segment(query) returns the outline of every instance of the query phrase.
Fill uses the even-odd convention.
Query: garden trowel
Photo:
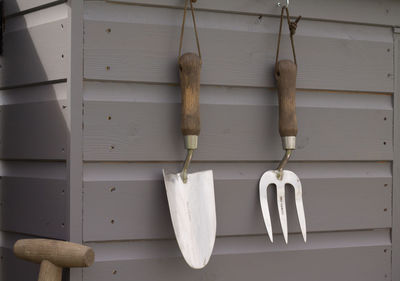
[[[202,62],[200,57],[193,53],[186,53],[179,58],[179,68],[182,96],[181,130],[184,136],[185,147],[187,150],[187,155],[182,172],[177,174],[168,174],[163,170],[164,179],[169,206],[173,227],[179,247],[186,261],[192,268],[199,269],[203,268],[209,261],[214,245],[216,233],[216,215],[213,176],[213,172],[211,170],[188,174],[187,171],[194,151],[197,147],[200,130],[199,98],[200,82],[200,73]]]

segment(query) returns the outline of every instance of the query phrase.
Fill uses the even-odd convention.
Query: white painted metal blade
[[[188,265],[195,269],[200,269],[206,266],[211,256],[215,241],[216,233],[216,214],[213,175],[212,171],[205,171],[188,175],[187,183],[183,182],[180,174],[166,174],[163,169],[163,174],[172,222],[176,238],[180,249],[184,258]]]
[[[307,236],[306,223],[302,193],[302,186],[300,180],[296,174],[290,171],[286,170],[284,172],[284,178],[283,178],[286,183],[292,185],[295,191],[295,200],[298,217],[301,230],[303,238],[306,243],[307,239]]]
[[[268,197],[267,190],[268,192],[268,187],[271,183],[269,180],[270,174],[268,174],[272,172],[275,176],[275,173],[271,171],[267,171],[269,172],[264,173],[260,180],[259,185],[259,189],[260,203],[265,224],[270,241],[273,242],[273,234],[271,220],[268,201]]]

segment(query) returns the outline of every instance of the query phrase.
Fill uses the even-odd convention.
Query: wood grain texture
[[[67,128],[64,115],[66,111],[65,101],[48,101],[17,104],[7,104],[0,107],[1,137],[1,150],[0,154],[2,159],[65,159],[66,156]],[[26,88],[28,92],[30,88]]]
[[[173,233],[161,170],[166,168],[170,173],[180,170],[181,164],[87,164],[86,177],[84,185],[84,241],[159,239],[173,238]],[[333,164],[313,163],[291,163],[288,168],[298,174],[302,181],[305,210],[308,232],[384,228],[391,227],[391,179],[389,162],[385,164],[337,163]],[[224,164],[210,163],[195,163],[190,166],[193,171],[212,169],[214,173],[214,179],[217,215],[217,235],[221,236],[262,234],[266,232],[259,205],[258,190],[259,179],[264,171],[275,168],[276,164],[272,163],[228,163]],[[289,188],[287,198],[288,227],[291,234],[299,231],[293,190]],[[276,205],[276,192],[269,188],[269,201],[274,233],[281,233]]]
[[[43,260],[41,264],[38,279],[38,281],[61,281],[62,277],[62,268],[57,266],[46,260]]]
[[[0,87],[10,87],[62,79],[66,79],[66,57],[65,53],[67,44],[66,35],[63,27],[67,24],[65,19],[58,19],[53,21],[31,26],[23,29],[23,23],[17,25],[22,25],[15,29],[4,33],[3,38],[4,42],[3,49],[3,54],[0,60],[1,67],[0,78]]]
[[[67,239],[67,234],[65,229],[66,215],[66,200],[65,196],[66,184],[65,180],[53,179],[3,176],[1,180],[0,195],[2,204],[1,213],[1,229],[7,231],[49,237],[59,239]]]
[[[160,83],[178,83],[178,74],[176,70],[176,60],[179,41],[181,10],[108,4],[100,2],[94,2],[86,6],[85,37],[84,77],[88,79],[130,81]],[[386,50],[392,48],[392,35],[386,32],[390,29],[362,26],[355,26],[330,23],[315,23],[315,21],[302,21],[295,38],[299,65],[298,88],[393,92],[393,80],[391,76],[393,71],[393,60],[392,53]],[[279,21],[275,18],[266,18],[261,21],[255,16],[226,14],[207,12],[197,12],[198,26],[203,54],[202,84],[233,86],[273,87],[275,83],[273,73],[277,35]],[[283,38],[281,59],[291,57],[289,40]],[[184,51],[195,50],[195,45],[191,36],[185,36]],[[189,27],[187,34],[192,34]],[[378,37],[375,32],[382,32]]]
[[[341,0],[333,2],[331,1],[304,0],[300,2],[290,2],[291,15],[295,15],[300,14],[306,18],[322,20],[351,22],[358,23],[365,23],[381,25],[400,25],[400,21],[397,15],[400,13],[400,4],[395,0],[373,1],[375,0],[361,0],[351,1]],[[276,4],[278,2],[270,1],[264,2],[260,1],[244,0],[231,0],[228,5],[223,1],[204,0],[196,2],[195,7],[199,9],[212,10],[226,12],[231,12],[247,14],[249,13],[257,15],[272,15],[279,16],[280,10]],[[108,0],[109,2],[122,3],[126,3],[138,5],[158,6],[178,8],[183,8],[183,3],[179,0],[153,0],[149,1],[137,0]],[[355,10],[362,10],[358,13],[354,13]]]
[[[85,88],[86,93],[97,90],[98,100],[85,101],[84,128],[84,160],[91,161],[180,161],[186,157],[179,125],[180,117],[179,87],[150,85],[142,86],[100,83],[89,84]],[[392,114],[390,96],[368,96],[356,94],[322,94],[314,92],[301,92],[297,91],[297,112],[299,131],[297,142],[298,148],[293,156],[293,160],[391,160],[393,156],[392,139]],[[199,148],[194,156],[194,160],[209,161],[261,161],[280,160],[282,156],[281,140],[278,131],[277,96],[275,92],[264,89],[244,88],[202,87],[200,111],[202,116],[202,133],[199,139]],[[103,91],[105,96],[108,90],[114,93],[106,98],[100,96]],[[369,103],[369,99],[375,100],[375,104]],[[120,97],[116,92],[122,92]]]
[[[91,248],[80,244],[70,242],[47,239],[22,239],[15,242],[13,249],[16,256],[20,258],[31,262],[43,264],[43,261],[47,261],[62,268],[79,267],[87,267],[93,264],[94,260],[94,253]]]
[[[179,58],[178,62],[179,66],[179,70],[182,100],[181,123],[181,129],[184,136],[194,135],[199,136],[201,127],[199,107],[200,83],[201,64],[202,65],[201,59],[198,55],[191,53],[186,53]]]
[[[207,267],[200,271],[193,271],[186,265],[181,257],[174,241],[125,242],[109,243],[103,243],[91,245],[102,256],[92,267],[84,270],[84,279],[90,281],[103,281],[111,279],[120,281],[133,280],[130,276],[144,281],[173,280],[231,280],[235,281],[244,280],[250,276],[252,280],[265,280],[266,276],[274,280],[303,280],[318,281],[322,279],[329,281],[350,280],[385,281],[385,275],[390,275],[390,247],[389,232],[385,231],[371,231],[346,233],[311,234],[309,243],[305,244],[299,235],[293,235],[290,245],[284,246],[282,242],[277,242],[273,245],[266,245],[266,237],[259,236],[253,237],[236,237],[217,239],[214,253]]]
[[[296,115],[296,89],[297,67],[293,61],[287,60],[282,60],[277,63],[275,70],[275,78],[277,81],[277,88],[279,103],[279,128],[280,136],[283,137],[297,136],[298,130],[297,120]]]

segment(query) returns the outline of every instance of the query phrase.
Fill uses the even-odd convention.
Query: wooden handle
[[[279,98],[279,129],[281,137],[297,136],[298,131],[296,113],[296,87],[297,67],[293,61],[287,60],[283,60],[278,62],[275,71],[275,77],[277,81],[278,94]]]
[[[62,279],[62,268],[57,266],[46,260],[42,260],[39,273],[38,281],[61,281]]]
[[[200,74],[202,62],[200,57],[196,54],[192,53],[186,53],[179,58],[179,64],[180,82],[182,94],[182,101],[181,124],[181,129],[184,136],[194,135],[197,136],[200,134],[200,121],[199,102],[200,80]]]
[[[55,265],[63,268],[76,267],[87,267],[94,263],[94,253],[92,249],[86,246],[74,243],[54,240],[42,239],[23,239],[17,241],[14,246],[14,254],[19,258],[36,263],[42,263],[42,261],[46,260]]]

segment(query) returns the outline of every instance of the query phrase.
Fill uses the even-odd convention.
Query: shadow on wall
[[[66,121],[68,111],[66,83],[67,71],[66,43],[67,37],[66,26],[67,10],[65,4],[47,8],[49,14],[39,11],[24,15],[14,15],[6,19],[3,48],[3,53],[0,57],[0,122],[1,126],[0,145],[0,174],[0,281],[21,281],[38,280],[39,265],[19,260],[13,256],[12,246],[16,239],[24,236],[67,239],[66,210],[66,199],[67,189],[63,194],[53,191],[60,186],[50,186],[54,179],[62,180],[65,185],[65,163],[69,133]],[[19,11],[17,0],[7,0],[5,11]],[[54,175],[52,166],[61,167],[62,171]],[[65,13],[63,18],[63,8]]]

